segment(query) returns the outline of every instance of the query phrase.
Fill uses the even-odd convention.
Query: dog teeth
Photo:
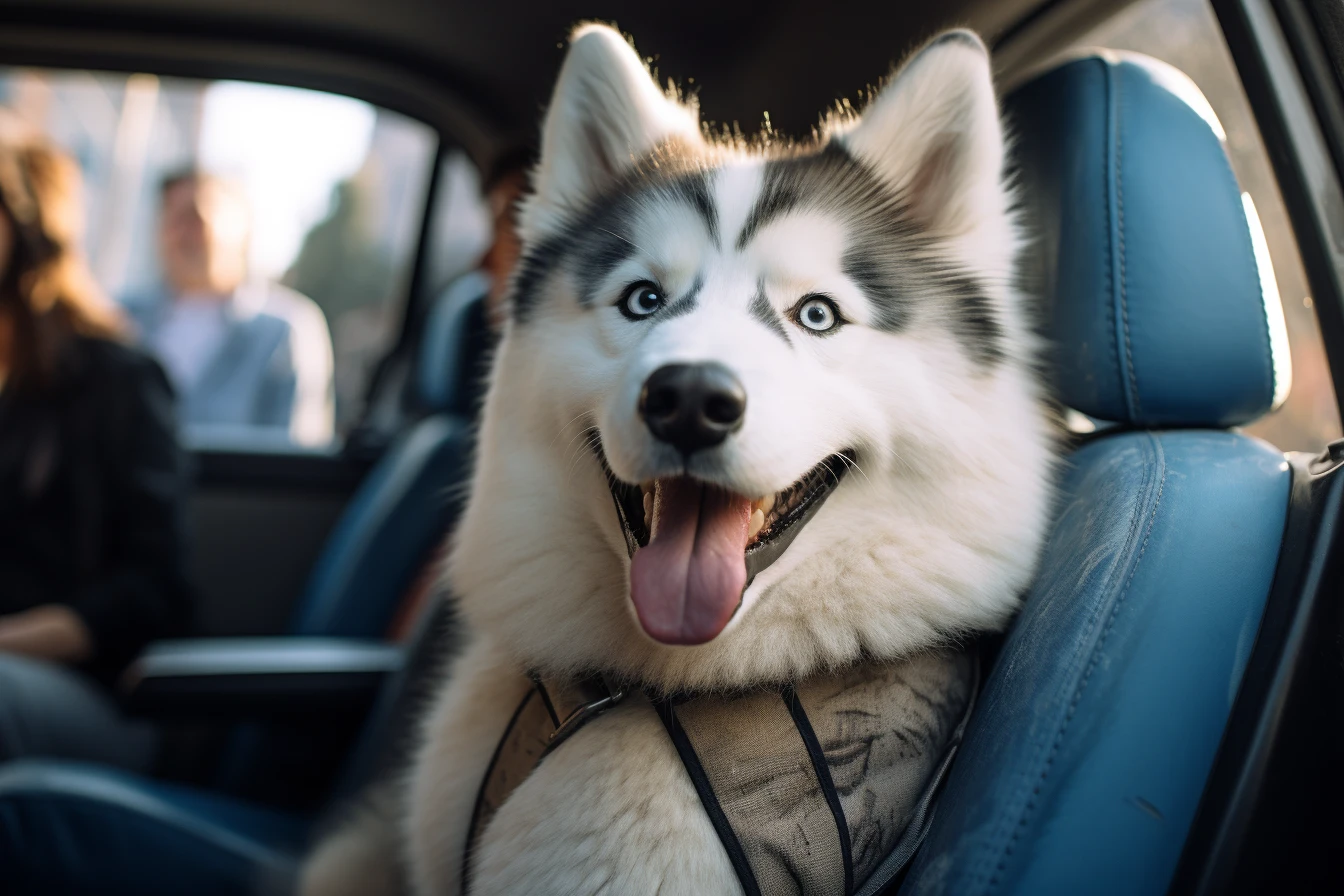
[[[764,525],[765,515],[761,509],[755,509],[751,515],[749,523],[748,538],[753,538],[760,532]]]
[[[787,492],[783,493],[772,493],[753,501],[751,505],[752,512],[749,518],[748,540],[755,538],[765,527],[768,519],[773,519],[776,515],[771,513],[777,506],[786,507],[788,503]],[[644,527],[651,531],[657,487],[656,481],[641,483]]]

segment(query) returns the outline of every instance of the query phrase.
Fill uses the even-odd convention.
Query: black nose
[[[746,393],[741,383],[730,370],[718,363],[666,365],[654,371],[645,382],[639,399],[639,410],[654,437],[675,447],[685,455],[720,444],[727,436],[741,427],[746,409]]]

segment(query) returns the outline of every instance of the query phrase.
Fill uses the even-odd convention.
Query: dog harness
[[[879,891],[907,866],[927,828],[930,806],[958,746],[975,697],[979,666],[973,648],[925,651],[894,663],[870,662],[780,688],[723,693],[662,696],[600,676],[574,681],[534,680],[499,742],[477,794],[463,864],[463,892],[468,893],[471,859],[486,827],[513,790],[570,736],[624,700],[646,700],[657,712],[729,857],[746,896],[869,896]]]

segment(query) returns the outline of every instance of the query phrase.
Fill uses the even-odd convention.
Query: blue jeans
[[[150,724],[124,718],[111,695],[79,673],[52,663],[0,652],[0,762],[21,758],[59,758],[95,762],[141,773],[148,772],[154,760],[158,742],[158,733]]]

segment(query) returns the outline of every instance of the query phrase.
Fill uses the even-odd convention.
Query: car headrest
[[[456,279],[437,297],[426,319],[421,342],[415,380],[417,399],[423,410],[472,417],[480,402],[483,388],[484,358],[492,340],[485,314],[485,297],[489,287],[489,279],[475,270]]]
[[[1014,136],[1014,163],[1029,236],[1025,257],[1028,285],[1043,297],[1046,329],[1053,343],[1052,368],[1059,396],[1069,406],[1095,418],[1145,427],[1238,425],[1252,420],[1283,402],[1291,380],[1286,332],[1272,269],[1253,204],[1240,191],[1221,142],[1223,134],[1210,106],[1191,80],[1172,67],[1144,56],[1101,51],[1062,64],[1014,91],[1005,101],[1006,120]]]

